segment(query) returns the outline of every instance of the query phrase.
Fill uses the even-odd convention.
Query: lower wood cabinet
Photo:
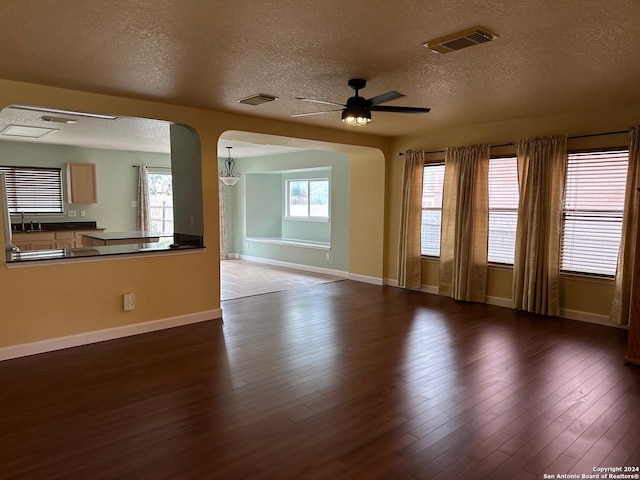
[[[55,236],[53,232],[36,232],[32,233],[12,233],[12,243],[22,251],[27,250],[32,250],[55,249],[56,245]]]
[[[74,248],[75,246],[75,236],[73,231],[67,231],[63,232],[55,232],[55,244],[57,249]]]
[[[58,249],[77,248],[82,247],[82,234],[90,232],[85,230],[83,231],[70,231],[48,232],[35,232],[31,233],[15,232],[12,235],[12,243],[22,251],[35,250]]]

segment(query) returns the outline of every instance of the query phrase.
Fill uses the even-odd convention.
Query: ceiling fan
[[[429,112],[431,108],[394,106],[384,106],[379,104],[394,100],[406,96],[396,91],[391,91],[366,99],[358,95],[360,90],[366,87],[366,80],[356,78],[348,81],[348,86],[355,91],[355,95],[349,98],[345,104],[327,101],[296,97],[299,100],[341,107],[336,109],[317,112],[302,113],[294,114],[291,117],[299,117],[323,114],[339,111],[342,111],[342,121],[352,126],[363,126],[371,121],[371,111],[419,114],[425,114]]]

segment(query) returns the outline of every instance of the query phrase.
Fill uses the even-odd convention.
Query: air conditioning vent
[[[447,53],[483,43],[491,41],[498,36],[485,28],[479,27],[475,27],[470,29],[435,39],[422,45],[438,53]]]
[[[274,101],[278,99],[278,97],[270,95],[264,94],[257,94],[241,99],[237,100],[239,103],[251,105],[255,106]]]

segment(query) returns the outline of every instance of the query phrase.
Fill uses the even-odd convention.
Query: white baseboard
[[[616,323],[611,321],[609,315],[596,314],[588,312],[574,310],[568,309],[560,309],[560,316],[564,318],[586,322],[591,323],[613,327],[624,329],[628,329],[628,326],[620,325]]]
[[[508,308],[513,308],[513,302],[511,298],[498,297],[494,296],[487,296],[487,300],[486,303],[492,305]]]
[[[0,361],[84,345],[131,336],[200,322],[222,318],[222,309],[217,309],[147,322],[117,327],[62,337],[13,346],[0,347]]]
[[[348,272],[320,267],[281,261],[259,257],[248,256],[243,254],[236,254],[238,258],[254,262],[278,266],[315,273],[330,275],[345,278],[349,278]]]
[[[438,295],[439,293],[439,288],[438,286],[428,285],[423,284],[420,290],[426,293]]]
[[[611,321],[609,316],[605,315],[582,311],[561,308],[559,317],[575,320],[624,329],[628,329],[629,326],[619,325]],[[488,296],[486,303],[492,305],[508,308],[513,308],[512,298],[508,298],[492,296]],[[432,294],[438,294],[438,286],[428,285],[422,285],[421,291]],[[397,286],[397,280],[389,279],[385,279],[385,285]]]
[[[315,273],[330,275],[360,282],[373,284],[383,286],[384,282],[382,278],[355,274],[343,271],[301,264],[286,262],[259,257],[254,257],[241,254],[236,258],[239,258],[255,262],[278,266]]]
[[[383,279],[378,277],[374,277],[356,274],[348,273],[347,279],[351,280],[366,283],[382,286],[383,284]]]

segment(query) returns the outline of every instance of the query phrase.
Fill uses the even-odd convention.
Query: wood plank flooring
[[[457,303],[450,299],[402,289],[343,281],[224,302],[224,322],[214,321],[0,363],[0,479],[30,479],[178,479],[543,479],[544,474],[592,474],[594,466],[640,466],[640,368],[623,365],[627,331],[567,320],[542,317],[486,305]]]

